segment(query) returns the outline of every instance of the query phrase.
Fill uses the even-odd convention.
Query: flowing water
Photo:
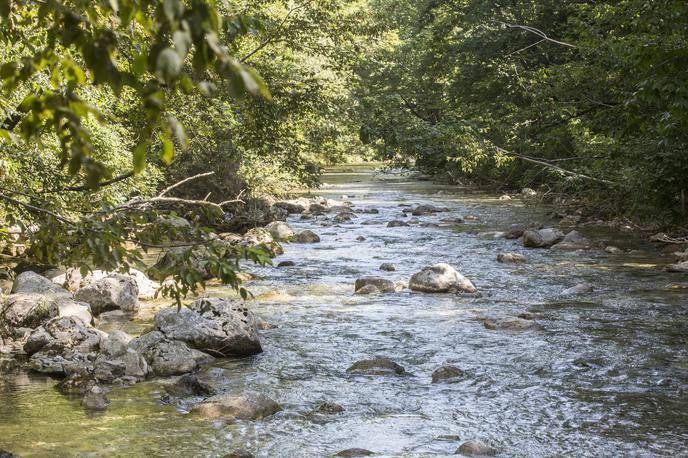
[[[660,265],[669,259],[622,234],[598,229],[581,229],[588,237],[636,251],[618,256],[594,251],[523,250],[518,241],[482,238],[476,232],[506,229],[511,223],[548,222],[542,211],[525,207],[518,201],[500,201],[494,196],[395,177],[378,177],[360,171],[327,174],[329,185],[320,195],[351,200],[357,209],[378,208],[380,214],[360,214],[351,223],[323,226],[324,219],[304,220],[290,216],[290,224],[297,229],[311,229],[320,234],[322,243],[309,245],[288,244],[279,260],[294,260],[296,267],[250,269],[263,278],[248,283],[257,298],[252,307],[256,314],[279,327],[261,332],[264,353],[253,358],[221,361],[210,372],[225,379],[228,392],[260,391],[281,403],[285,411],[262,421],[230,423],[197,419],[183,406],[163,402],[165,380],[152,380],[127,388],[116,388],[108,395],[113,402],[106,413],[87,415],[76,400],[65,398],[54,389],[55,380],[19,371],[0,377],[0,447],[28,457],[87,456],[221,456],[236,448],[249,450],[259,457],[322,457],[353,447],[367,448],[383,456],[416,457],[452,455],[463,440],[478,439],[497,448],[503,457],[688,456],[688,291],[685,276],[665,273]],[[476,283],[481,295],[427,294],[404,292],[375,296],[353,296],[354,279],[372,274],[406,282],[415,271],[438,262],[450,263]],[[442,218],[473,215],[479,219],[458,225],[440,223],[439,227],[385,227],[387,221],[400,218],[401,205],[425,203],[453,209],[421,220],[439,223]],[[541,312],[543,332],[512,333],[485,329],[479,318],[517,315],[525,311]],[[354,361],[384,355],[404,366],[410,375],[399,377],[351,376],[345,371]],[[467,376],[457,384],[431,384],[431,372],[446,362],[466,370]],[[596,292],[577,298],[561,298],[560,291],[583,281],[593,283]],[[495,262],[497,252],[518,251],[528,255],[528,264],[506,265]],[[346,411],[334,416],[308,415],[323,400],[341,404]],[[146,326],[150,313],[133,321],[108,324],[134,333]],[[378,271],[382,262],[395,263],[396,272]],[[372,220],[381,224],[360,224]]]

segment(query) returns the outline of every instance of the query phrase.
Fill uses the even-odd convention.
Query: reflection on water
[[[3,376],[0,386],[0,447],[28,456],[219,456],[241,447],[261,457],[320,457],[351,447],[366,448],[386,456],[451,456],[463,439],[478,439],[500,449],[500,456],[688,456],[688,290],[679,287],[686,279],[662,272],[657,266],[666,261],[649,247],[610,231],[583,230],[588,237],[643,251],[632,255],[609,255],[600,251],[565,253],[546,250],[523,250],[516,241],[479,238],[475,232],[506,229],[511,223],[548,222],[543,212],[522,206],[519,201],[500,201],[494,196],[400,178],[378,177],[355,171],[327,175],[321,195],[353,201],[357,209],[378,208],[380,214],[360,214],[351,223],[322,227],[328,221],[289,219],[294,228],[315,230],[323,241],[314,245],[286,245],[282,259],[294,260],[297,266],[282,268],[249,268],[263,279],[248,283],[257,298],[252,307],[259,316],[279,327],[261,332],[265,352],[253,358],[221,361],[213,370],[225,377],[228,391],[258,390],[278,400],[286,410],[268,420],[230,424],[198,420],[161,401],[164,380],[155,380],[111,392],[112,406],[98,417],[87,417],[76,400],[67,399],[54,389],[55,380],[20,373]],[[479,296],[427,295],[407,291],[385,296],[353,296],[353,282],[362,275],[379,275],[406,282],[421,266],[447,261],[472,279],[481,292]],[[429,203],[453,209],[451,213],[419,218],[427,223],[470,214],[478,218],[461,225],[386,228],[387,221],[401,218],[401,204]],[[525,311],[541,312],[546,331],[517,334],[486,330],[478,317],[516,315]],[[412,374],[406,377],[356,377],[345,373],[351,362],[377,355],[391,357]],[[469,374],[462,382],[448,385],[431,385],[430,373],[444,362],[457,365]],[[561,290],[585,281],[595,285],[596,293],[579,299],[559,297]],[[346,412],[329,417],[307,415],[323,400],[340,403]],[[150,322],[150,313],[132,322],[112,320],[109,328],[139,332]],[[530,262],[515,266],[495,262],[500,251],[525,252]],[[396,264],[394,273],[377,270],[384,261]]]

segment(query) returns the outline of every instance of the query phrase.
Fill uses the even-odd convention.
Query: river
[[[502,457],[688,456],[688,290],[683,276],[662,271],[667,258],[654,247],[621,232],[592,227],[579,229],[590,238],[634,251],[613,255],[600,250],[568,252],[524,249],[518,241],[478,237],[477,232],[503,230],[513,223],[549,222],[543,210],[526,206],[520,200],[500,201],[495,195],[351,169],[327,174],[320,195],[353,201],[356,209],[379,209],[379,214],[360,214],[350,223],[322,226],[324,219],[302,220],[296,214],[288,220],[295,229],[310,229],[321,235],[321,244],[285,244],[285,254],[275,260],[294,260],[294,267],[246,267],[261,278],[246,284],[257,298],[250,305],[257,315],[278,327],[260,332],[264,353],[252,358],[220,361],[210,369],[213,376],[224,378],[228,392],[259,391],[278,401],[285,410],[265,420],[230,424],[199,419],[188,414],[187,405],[164,402],[164,380],[152,380],[108,393],[113,404],[103,414],[87,414],[76,400],[61,395],[55,388],[56,380],[33,374],[9,372],[0,377],[0,447],[26,457],[98,456],[147,457],[219,457],[236,448],[247,449],[259,457],[322,457],[353,447],[366,448],[382,456],[409,457],[450,456],[464,440],[477,439],[496,448]],[[475,282],[479,295],[400,293],[371,296],[352,295],[355,279],[373,274],[405,282],[420,268],[440,262],[449,263]],[[541,313],[544,331],[515,333],[485,329],[480,318],[517,315],[526,311]],[[384,355],[404,366],[409,375],[398,377],[352,376],[345,371],[354,361]],[[388,221],[400,218],[401,204],[427,204],[450,208],[452,212],[419,218],[439,226],[385,227]],[[467,374],[458,384],[431,384],[431,373],[445,362],[462,368]],[[575,298],[561,298],[560,291],[583,281],[594,284],[595,292]],[[333,416],[308,415],[323,400],[343,405],[345,412]],[[496,263],[496,254],[509,251],[525,253],[528,263],[513,265]],[[114,325],[130,332],[141,331],[150,321],[150,313]],[[440,219],[470,215],[478,219],[462,224],[443,223]],[[380,272],[382,262],[394,263],[395,272]],[[227,289],[213,288],[213,295],[228,295]]]

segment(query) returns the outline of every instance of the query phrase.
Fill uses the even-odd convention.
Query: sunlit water
[[[688,456],[688,289],[671,287],[686,282],[687,277],[662,271],[668,257],[621,234],[597,229],[581,230],[591,238],[642,251],[634,254],[612,255],[599,251],[565,253],[551,250],[524,250],[518,241],[483,239],[476,232],[505,229],[512,223],[547,222],[544,213],[511,201],[417,181],[352,172],[326,175],[329,185],[319,194],[338,199],[345,194],[357,209],[378,208],[380,214],[361,214],[350,223],[324,227],[325,218],[304,221],[295,216],[288,221],[297,229],[311,229],[320,234],[322,243],[310,245],[285,244],[285,254],[274,261],[294,260],[296,267],[249,269],[263,278],[248,284],[255,296],[253,311],[279,328],[260,332],[265,353],[249,359],[221,361],[213,370],[224,374],[228,392],[254,390],[267,394],[282,404],[285,411],[265,420],[230,424],[193,418],[183,406],[162,403],[165,380],[154,380],[110,392],[111,407],[101,415],[87,415],[78,403],[59,394],[52,379],[23,373],[5,375],[0,380],[0,447],[25,456],[219,456],[241,447],[260,457],[321,457],[352,447],[368,448],[380,455],[414,457],[452,455],[463,440],[478,439],[499,449],[499,456]],[[481,295],[434,295],[404,292],[378,296],[353,296],[354,279],[372,274],[406,282],[416,270],[438,262],[448,262],[474,281]],[[452,212],[419,219],[437,223],[443,218],[475,214],[479,221],[436,227],[385,227],[386,222],[400,217],[401,205],[423,203],[452,208]],[[543,332],[512,333],[486,330],[479,318],[486,316],[512,316],[526,311],[543,312]],[[403,377],[367,377],[347,375],[346,369],[355,361],[379,355],[391,357],[411,374]],[[446,362],[466,370],[466,379],[456,384],[431,384],[431,372]],[[595,284],[595,293],[575,299],[560,298],[561,290],[584,281]],[[530,262],[515,266],[496,263],[496,254],[505,251],[524,252]],[[308,415],[322,401],[338,402],[347,410],[335,416]],[[108,324],[133,332],[143,330],[151,315],[134,321]],[[382,262],[395,263],[396,272],[378,271]],[[378,225],[361,225],[366,220],[379,221]]]

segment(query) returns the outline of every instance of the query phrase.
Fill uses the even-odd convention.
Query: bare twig
[[[216,172],[210,171],[212,172],[207,172],[188,177],[180,181],[169,186],[159,193],[157,197],[162,197],[170,191],[182,185],[194,180],[212,175]]]
[[[512,24],[501,21],[493,21],[507,27],[512,28],[519,28],[536,35],[547,41],[560,45],[573,48],[578,48],[575,45],[561,41],[553,39],[549,37],[542,31],[534,27],[517,24]]]
[[[279,34],[282,30],[287,20],[288,20],[292,13],[300,9],[304,8],[304,5],[298,5],[291,8],[280,22],[272,33],[255,48],[247,54],[241,58],[239,62],[244,63],[254,55],[258,53],[268,45],[276,41]]]

